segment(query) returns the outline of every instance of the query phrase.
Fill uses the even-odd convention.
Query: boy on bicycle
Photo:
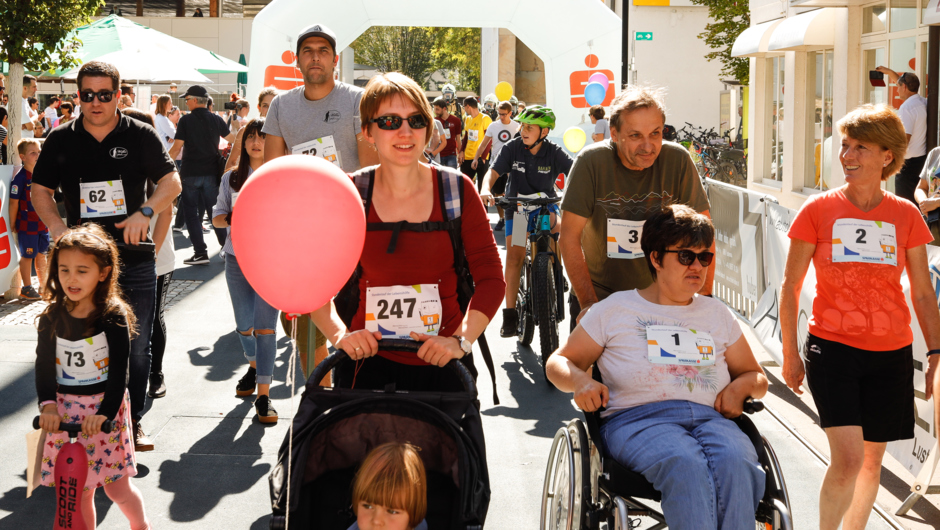
[[[505,195],[511,197],[543,193],[550,197],[555,197],[555,182],[560,174],[567,175],[574,161],[561,147],[546,139],[549,132],[555,125],[555,116],[550,108],[534,105],[522,111],[514,120],[521,124],[520,135],[505,144],[492,164],[485,184],[480,196],[487,206],[495,203],[491,190],[495,182],[501,175],[508,174],[509,180]],[[514,203],[506,212],[505,227],[507,252],[505,269],[506,291],[506,307],[503,311],[503,322],[500,333],[503,338],[517,335],[518,317],[516,302],[526,247],[524,240],[514,246],[512,242]],[[552,213],[552,233],[557,234],[561,229],[560,210],[556,203],[549,206]],[[527,232],[534,231],[535,215],[528,221]],[[557,255],[557,241],[552,241],[552,250]]]

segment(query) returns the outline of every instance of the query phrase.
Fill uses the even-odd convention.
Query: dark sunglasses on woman
[[[380,116],[369,121],[372,123],[376,123],[381,130],[398,130],[402,125],[405,120],[406,119],[398,116]],[[407,118],[407,121],[411,129],[416,130],[427,128],[428,123],[425,117],[421,115],[414,115]]]
[[[80,100],[85,103],[90,103],[97,97],[100,102],[105,103],[110,102],[117,91],[104,91],[96,92],[88,91],[84,91],[80,93]]]
[[[704,251],[700,253],[696,253],[689,250],[666,250],[663,252],[672,253],[676,253],[680,264],[684,266],[690,266],[694,261],[697,258],[700,264],[704,267],[708,267],[714,258],[714,253],[708,251]]]

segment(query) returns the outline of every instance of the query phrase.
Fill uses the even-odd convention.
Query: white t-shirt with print
[[[24,124],[31,120],[30,116],[33,112],[28,102],[27,98],[22,98],[22,107],[20,119],[21,124]],[[33,130],[22,129],[21,132],[21,138],[34,138],[34,134]]]
[[[596,343],[605,348],[596,363],[601,372],[604,383],[609,389],[609,404],[601,417],[606,417],[618,411],[650,403],[671,400],[685,400],[712,407],[719,392],[728,385],[731,379],[725,358],[725,350],[742,336],[741,328],[729,308],[716,299],[696,295],[691,304],[686,306],[667,306],[648,302],[634,290],[614,293],[604,300],[594,305],[579,324]],[[701,367],[651,363],[649,359],[647,336],[648,325],[680,326],[684,328],[708,333],[714,341],[715,364]]]
[[[485,132],[485,136],[490,137],[493,144],[490,160],[495,161],[498,154],[502,147],[512,139],[518,131],[521,126],[519,122],[511,121],[508,125],[504,125],[499,119],[490,124]]]

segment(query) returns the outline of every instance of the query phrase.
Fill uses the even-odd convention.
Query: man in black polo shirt
[[[136,451],[145,451],[154,449],[140,425],[146,398],[150,366],[150,340],[154,314],[156,281],[154,246],[148,234],[151,216],[168,208],[181,189],[180,180],[159,136],[153,128],[119,113],[116,106],[120,97],[118,70],[110,64],[94,61],[83,64],[76,79],[84,110],[77,119],[51,132],[45,142],[33,175],[32,197],[35,209],[49,229],[52,238],[57,241],[68,227],[90,221],[100,224],[118,243],[122,265],[118,280],[126,299],[137,317],[138,334],[131,342],[128,385]],[[59,216],[53,194],[58,186],[62,189],[67,215],[67,226]],[[145,191],[148,179],[158,186],[148,199]],[[124,202],[110,199],[123,193]],[[105,201],[92,200],[101,196]]]
[[[183,152],[181,170],[183,189],[182,203],[184,210],[184,217],[195,254],[183,263],[189,265],[204,265],[209,263],[206,244],[203,237],[201,220],[198,212],[200,201],[209,211],[216,204],[219,188],[219,172],[221,156],[219,152],[219,139],[223,138],[232,143],[235,137],[222,119],[208,110],[209,96],[205,88],[198,85],[192,85],[183,96],[191,113],[179,120],[174,142],[170,150],[170,155],[174,160],[185,144],[186,148]],[[225,229],[215,229],[220,244],[224,244],[226,235]]]

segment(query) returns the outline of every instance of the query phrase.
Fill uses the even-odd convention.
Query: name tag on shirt
[[[607,218],[607,249],[609,258],[618,259],[634,259],[643,258],[644,254],[641,248],[640,241],[642,235],[642,231],[645,221],[635,221]]]
[[[82,386],[94,384],[108,380],[109,352],[106,334],[102,332],[95,336],[77,341],[69,341],[56,336],[56,376],[58,384],[73,386]]]
[[[897,246],[895,225],[886,222],[845,218],[836,220],[833,226],[832,233],[832,261],[837,263],[842,262],[875,263],[897,266]]]
[[[322,158],[341,168],[341,162],[339,153],[336,147],[334,139],[332,135],[328,135],[320,138],[299,144],[292,147],[292,154],[308,155]]]
[[[445,138],[449,140],[451,137],[451,133],[449,127],[445,127],[444,130],[444,132]]]
[[[479,137],[479,131],[474,129],[470,129],[469,131],[468,129],[468,138],[470,142],[474,142],[478,141]]]
[[[123,215],[127,216],[127,208],[122,180],[91,182],[80,182],[80,218],[85,219],[90,219]]]
[[[442,307],[438,284],[422,284],[408,286],[368,287],[366,293],[365,328],[371,332],[379,331],[384,338],[399,339],[410,339],[410,332],[422,333],[429,335],[437,335],[441,326]]]
[[[655,364],[707,366],[715,364],[715,344],[713,338],[707,333],[677,326],[651,325],[646,327],[648,347],[648,361]]]

